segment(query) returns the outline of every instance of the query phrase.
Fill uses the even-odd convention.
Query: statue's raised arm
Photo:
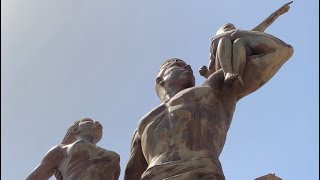
[[[263,33],[264,30],[269,26],[281,15],[289,10],[289,5],[293,2],[291,1],[283,6],[273,13],[255,28],[251,31],[242,30],[236,29],[233,24],[229,23],[221,27],[211,41],[210,58],[209,69],[204,66],[200,69],[200,74],[208,78],[205,83],[210,84],[215,78],[210,78],[210,76],[213,72],[217,72],[221,69],[224,75],[224,85],[235,87],[236,91],[232,91],[238,96],[238,99],[254,91],[260,87],[272,77],[288,59],[292,56],[293,48],[279,39],[269,34]],[[243,86],[238,86],[239,83]]]
[[[293,1],[290,2],[285,4],[273,13],[261,23],[259,25],[252,29],[252,31],[257,31],[264,32],[266,28],[270,26],[279,16],[289,11],[290,6],[289,6]]]
[[[233,51],[233,56],[241,60],[246,59],[244,70],[242,76],[243,86],[238,83],[228,84],[223,85],[226,89],[230,89],[230,92],[235,95],[237,99],[239,99],[247,95],[261,87],[276,74],[281,67],[292,55],[294,50],[292,46],[273,36],[265,33],[259,32],[248,31],[240,30],[231,31],[227,34],[231,40],[242,38],[246,43],[246,48],[243,47],[238,49],[238,51]],[[206,83],[212,83],[211,81],[216,79],[213,77],[218,75],[218,73],[222,73],[222,71],[218,71],[207,78]],[[223,55],[226,51],[219,52]]]
[[[227,84],[232,84],[235,80],[239,82],[243,85],[242,76],[244,69],[246,63],[247,57],[252,55],[252,47],[249,47],[247,40],[251,42],[251,38],[242,38],[243,35],[250,36],[250,32],[245,33],[245,31],[237,35],[235,33],[237,28],[231,23],[227,23],[220,28],[212,39],[210,49],[210,60],[208,69],[206,66],[201,67],[199,71],[201,75],[207,78],[213,73],[221,68],[223,70],[225,78],[224,79]],[[268,27],[281,15],[287,12],[290,7],[291,2],[287,3],[278,9],[256,27],[252,29],[253,33],[257,31],[262,32]]]

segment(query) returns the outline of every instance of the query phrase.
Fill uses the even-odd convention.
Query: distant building
[[[271,174],[270,172],[270,174],[260,177],[259,177],[254,180],[282,180],[282,179],[276,176],[274,175],[276,174]]]

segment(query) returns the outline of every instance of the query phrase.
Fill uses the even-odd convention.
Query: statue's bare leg
[[[244,46],[245,44],[243,39],[239,38],[233,42],[232,55],[232,65],[234,74],[237,74],[237,81],[243,85],[244,86],[243,80],[242,79],[242,75],[245,67],[246,59],[246,51]]]
[[[232,67],[232,44],[229,38],[224,37],[220,39],[217,47],[216,60],[218,60],[219,61],[221,66],[224,73],[225,78],[224,81],[229,84],[235,80],[237,76],[238,75],[234,73]]]

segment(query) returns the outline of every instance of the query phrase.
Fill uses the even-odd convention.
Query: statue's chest
[[[147,127],[147,129],[156,130],[160,130],[164,128],[169,129],[175,128],[179,126],[182,126],[189,121],[198,121],[202,118],[206,118],[218,107],[222,105],[219,99],[216,95],[211,88],[202,87],[200,88],[190,88],[182,91],[178,93],[167,102],[163,104],[149,113],[143,120],[142,126],[141,130]]]
[[[104,159],[110,156],[106,150],[95,145],[84,140],[79,140],[69,146],[67,150],[67,156],[70,157],[65,159],[69,159],[69,163],[78,162],[82,161],[83,162],[90,161],[94,159]]]
[[[178,93],[174,96],[167,102],[167,106],[172,107],[178,106],[182,106],[187,108],[191,106],[193,107],[193,104],[200,104],[204,106],[209,106],[217,104],[220,102],[220,97],[219,99],[218,95],[212,88],[208,87],[194,87],[182,91]]]

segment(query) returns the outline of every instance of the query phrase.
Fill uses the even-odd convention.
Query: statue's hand
[[[235,29],[235,31],[234,29],[230,36],[232,39],[240,30],[239,29]]]
[[[203,66],[199,69],[199,71],[200,75],[205,77],[207,75],[208,69],[205,65]]]
[[[287,12],[289,12],[287,11],[291,8],[290,7],[289,5],[294,2],[292,1],[290,2],[285,4],[281,7],[278,9],[278,13],[281,15]]]

